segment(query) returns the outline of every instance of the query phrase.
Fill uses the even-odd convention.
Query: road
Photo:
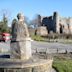
[[[4,42],[0,42],[0,51],[4,53],[9,51],[10,49],[10,42],[6,43]]]
[[[46,51],[48,53],[58,53],[56,52],[60,53],[63,53],[67,51],[68,52],[72,52],[72,44],[66,44],[58,43],[54,43],[42,42],[32,41],[31,44],[32,48],[31,46],[33,52],[37,51],[35,50],[40,51]],[[10,48],[10,43],[8,43],[0,42],[0,50],[5,51],[5,52],[9,50]]]

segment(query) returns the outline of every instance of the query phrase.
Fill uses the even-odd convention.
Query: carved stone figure
[[[18,21],[17,20],[13,20],[12,29],[12,35],[11,48],[11,58],[24,59],[22,60],[29,59],[31,56],[31,39],[30,39],[28,30],[27,26],[24,21],[24,16],[20,13],[17,15]]]
[[[12,40],[14,41],[17,40],[15,41],[23,40],[25,36],[26,37],[29,37],[29,34],[27,26],[24,22],[24,16],[20,13],[17,15],[18,21],[14,21],[13,19],[12,30]]]

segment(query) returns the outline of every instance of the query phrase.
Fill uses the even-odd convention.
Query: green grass
[[[47,42],[57,42],[65,44],[72,44],[72,39],[51,39],[44,37],[42,37],[38,35],[31,35],[31,38],[36,41],[40,41]]]
[[[45,41],[45,38],[42,37],[37,35],[33,35],[30,37],[34,40],[39,41]]]
[[[55,39],[50,39],[46,37],[44,37],[37,35],[31,35],[31,38],[36,41],[40,41],[47,42],[53,42],[54,40]]]
[[[72,44],[72,39],[70,40],[66,40],[68,39],[64,40],[60,43],[67,44]]]
[[[67,59],[64,58],[58,58],[58,57],[54,59],[53,66],[57,71],[58,72],[72,72],[72,60],[70,59],[65,58]]]

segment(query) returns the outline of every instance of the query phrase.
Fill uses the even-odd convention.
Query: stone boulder
[[[40,26],[42,27],[38,27],[35,32],[36,35],[43,36],[48,36],[48,31],[46,27],[47,26]]]

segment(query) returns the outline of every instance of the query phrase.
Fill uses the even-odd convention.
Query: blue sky
[[[53,15],[51,14],[55,11],[59,12],[60,15],[66,17],[70,16],[71,18],[72,14],[72,0],[0,0],[0,17],[2,15],[2,11],[6,10],[8,15],[9,15],[10,20],[13,20],[11,19],[16,18],[17,13],[21,12],[30,19],[35,18],[33,17],[37,14],[41,14],[43,16],[48,16]]]

